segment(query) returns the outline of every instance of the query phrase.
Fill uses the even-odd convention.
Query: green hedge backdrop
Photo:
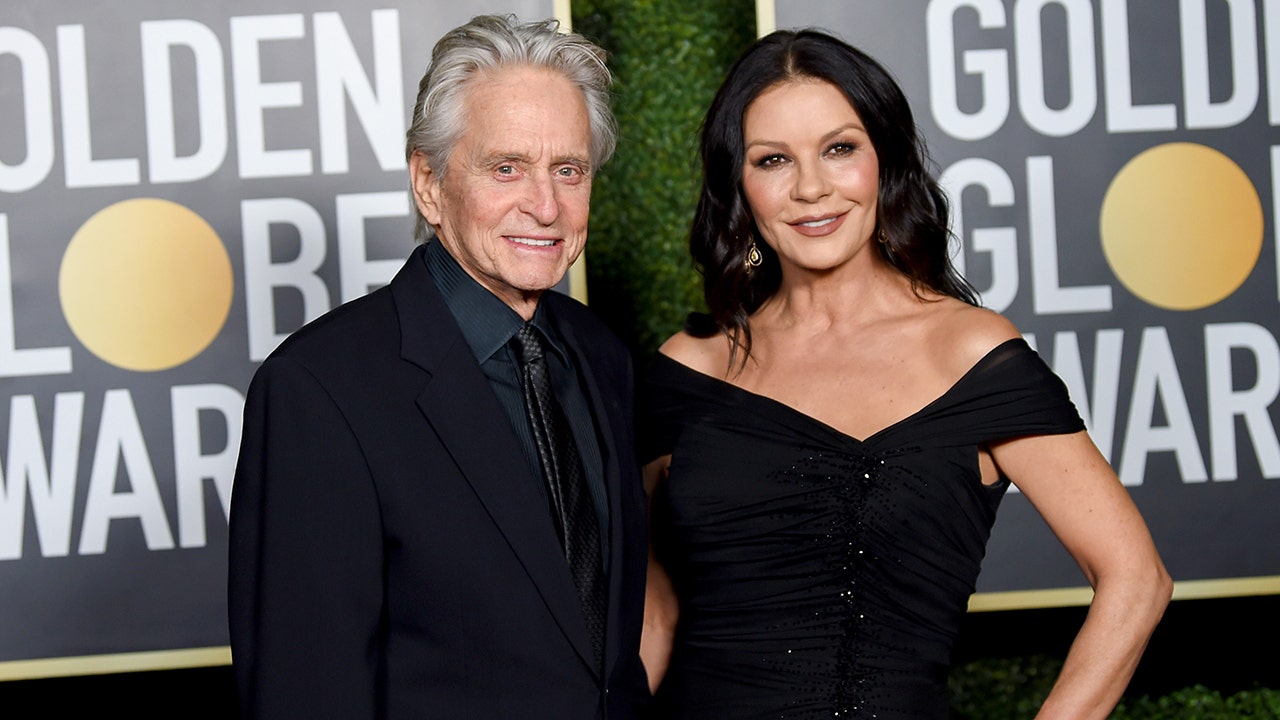
[[[755,38],[755,10],[752,0],[573,0],[573,28],[603,45],[611,53],[610,64],[615,76],[615,112],[619,125],[619,145],[614,159],[604,167],[593,189],[592,215],[586,261],[589,304],[618,331],[637,354],[644,357],[680,327],[686,313],[701,306],[701,279],[693,269],[687,252],[687,233],[698,189],[697,138],[703,113],[731,62]]]

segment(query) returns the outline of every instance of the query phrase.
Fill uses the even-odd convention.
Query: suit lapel
[[[427,270],[419,249],[391,283],[402,328],[402,358],[423,368],[431,376],[417,399],[418,406],[533,582],[553,616],[582,659],[590,667],[591,648],[584,616],[543,498],[538,493],[516,437],[494,393]]]

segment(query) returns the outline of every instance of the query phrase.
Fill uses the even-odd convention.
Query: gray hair
[[[609,90],[613,79],[605,63],[606,51],[577,33],[559,33],[559,21],[552,19],[521,24],[514,15],[481,15],[445,34],[434,47],[430,65],[420,82],[411,125],[406,135],[406,160],[418,151],[424,153],[428,165],[438,178],[443,178],[452,151],[465,127],[464,101],[472,80],[482,73],[512,66],[530,66],[559,72],[582,91],[587,107],[591,135],[590,152],[593,171],[605,163],[615,150],[617,132],[616,123],[609,105]],[[415,225],[415,238],[425,241],[433,231],[419,211]]]

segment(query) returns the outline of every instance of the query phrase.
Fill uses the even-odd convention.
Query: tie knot
[[[544,350],[541,338],[536,328],[530,323],[525,323],[513,337],[511,342],[519,363],[523,365],[544,360]]]

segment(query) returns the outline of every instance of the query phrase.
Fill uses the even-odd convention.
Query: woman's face
[[[798,270],[821,272],[838,268],[857,258],[870,263],[877,254],[869,246],[876,227],[879,165],[877,155],[860,117],[837,87],[819,79],[786,81],[764,91],[747,108],[744,117],[745,156],[742,182],[746,199],[760,233],[778,255],[784,274]]]

